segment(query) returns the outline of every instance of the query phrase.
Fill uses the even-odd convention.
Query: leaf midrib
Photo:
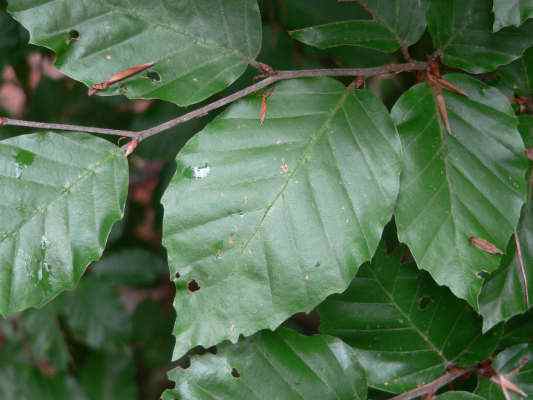
[[[329,126],[330,123],[337,113],[341,110],[343,105],[350,93],[349,88],[345,88],[339,100],[324,123],[309,140],[303,151],[302,155],[299,159],[296,165],[289,174],[285,182],[274,198],[268,206],[253,231],[250,237],[243,245],[241,249],[241,254],[243,254],[255,237],[261,228],[269,213],[278,200],[284,193],[293,178],[299,171],[301,167],[309,161],[308,155],[309,156],[314,146],[323,136]]]
[[[96,169],[107,162],[116,157],[116,155],[113,151],[109,151],[107,157],[104,158],[93,164],[91,164],[84,168],[85,172],[77,177],[76,179],[69,183],[68,190],[65,188],[59,192],[57,196],[49,202],[39,207],[36,207],[34,211],[28,218],[24,219],[10,231],[6,233],[0,240],[0,244],[9,239],[13,239],[16,233],[25,225],[31,221],[37,216],[53,205],[55,203],[66,196],[71,193],[73,188],[83,181],[90,175],[96,172],[92,169]]]

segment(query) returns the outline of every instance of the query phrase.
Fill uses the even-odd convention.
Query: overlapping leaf
[[[342,291],[347,287],[361,263],[371,258],[378,244],[383,227],[391,217],[398,191],[400,142],[386,108],[369,91],[354,91],[329,78],[287,81],[277,86],[269,98],[265,124],[260,126],[261,97],[251,97],[233,105],[186,145],[177,159],[178,169],[163,198],[165,208],[164,239],[172,275],[177,273],[175,307],[177,311],[175,358],[197,345],[208,347],[227,339],[236,341],[240,334],[250,335],[261,329],[276,327],[294,313],[312,309],[329,294]]]
[[[88,264],[101,256],[113,223],[122,216],[127,192],[128,176],[128,166],[121,150],[105,140],[81,133],[64,135],[49,132],[16,137],[0,142],[0,197],[2,201],[0,212],[0,314],[9,314],[34,306],[41,306],[64,290],[74,288]]]
[[[533,96],[533,48],[526,50],[523,56],[519,59],[510,64],[500,68],[498,72],[500,80],[499,84],[510,89],[514,93],[520,96]]]
[[[533,17],[533,0],[493,0],[493,8],[495,16],[493,28],[494,31],[498,31],[502,28],[510,25],[519,26],[527,19]]]
[[[527,202],[523,209],[519,225],[509,245],[510,249],[500,269],[488,280],[481,293],[480,300],[480,311],[484,318],[484,330],[489,329],[501,321],[505,321],[512,317],[528,310],[533,300],[533,188],[530,174]],[[533,146],[533,138],[528,128],[533,126],[533,119],[529,116],[523,116],[519,127],[527,147]]]
[[[132,2],[128,0],[84,0],[52,1],[30,0],[22,2],[10,1],[9,12],[30,31],[31,42],[54,50],[57,54],[57,65],[64,73],[90,86],[107,80],[114,74],[139,64],[156,63],[150,72],[137,75],[118,87],[111,88],[107,93],[117,94],[122,93],[131,98],[157,98],[183,105],[196,103],[225,88],[238,78],[259,52],[261,37],[261,22],[256,0],[196,0],[192,2],[157,0],[146,2]]]
[[[523,314],[516,316],[506,323],[504,334],[500,343],[500,348],[504,349],[518,344],[527,343],[533,343],[533,310],[530,309],[529,311]]]
[[[496,347],[502,330],[497,329],[482,337],[481,331],[482,319],[463,301],[453,296],[447,288],[439,287],[424,271],[418,271],[413,263],[402,263],[398,254],[386,255],[384,248],[379,248],[371,264],[363,266],[345,293],[331,296],[319,306],[321,333],[337,336],[355,349],[359,360],[367,372],[369,384],[382,390],[398,393],[432,381],[444,373],[449,365],[469,366],[486,359]]]
[[[497,33],[492,33],[492,15],[489,0],[431,0],[428,15],[428,28],[431,34],[435,46],[442,54],[444,62],[448,65],[460,68],[472,73],[478,73],[491,71],[502,65],[508,64],[521,56],[525,49],[533,45],[533,21],[529,21],[518,28],[513,27],[504,29]]]
[[[340,340],[323,335],[308,337],[283,329],[276,332],[262,332],[235,345],[224,345],[218,348],[217,355],[206,355],[193,358],[190,367],[184,370],[178,368],[170,373],[170,378],[176,382],[176,389],[165,391],[163,400],[206,400],[211,399],[230,400],[268,399],[301,400],[365,400],[367,396],[367,386],[364,371],[359,364],[354,351]]]
[[[22,47],[27,43],[27,32],[5,12],[5,2],[2,0],[0,3],[0,69],[6,64],[4,63],[16,61],[23,55]]]
[[[500,257],[486,252],[469,243],[472,237],[487,241],[503,251],[518,222],[521,208],[525,201],[527,188],[525,177],[529,165],[523,155],[524,147],[511,106],[507,100],[497,89],[491,88],[472,78],[458,74],[445,76],[449,81],[463,90],[468,96],[443,91],[451,132],[448,132],[439,112],[431,88],[426,84],[420,84],[405,92],[393,109],[392,115],[398,127],[404,150],[404,165],[400,194],[396,213],[399,239],[408,244],[419,267],[429,271],[437,283],[449,286],[454,294],[467,300],[474,308],[478,308],[478,296],[487,273],[493,272],[499,265]]]
[[[529,344],[521,344],[512,347],[500,353],[495,359],[492,364],[495,374],[491,379],[481,378],[476,389],[476,393],[482,396],[487,400],[517,400],[533,396],[533,347]]]
[[[358,0],[357,3],[361,4],[372,16],[373,20],[350,20],[330,23],[293,31],[290,33],[294,38],[307,44],[322,48],[326,48],[347,45],[366,47],[386,52],[393,52],[402,47],[407,47],[415,43],[419,40],[426,28],[426,0],[397,0],[393,1],[369,0]]]

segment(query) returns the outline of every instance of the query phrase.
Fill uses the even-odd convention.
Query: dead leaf
[[[89,89],[88,95],[91,96],[95,94],[99,91],[104,90],[117,83],[142,72],[154,66],[156,64],[152,62],[153,63],[140,64],[121,71],[114,74],[106,81],[94,84]]]
[[[262,96],[260,114],[260,124],[262,127],[265,121],[267,112],[267,96],[268,95],[264,94]]]
[[[488,241],[477,237],[472,236],[468,239],[472,245],[485,252],[494,255],[501,255],[504,253],[499,249],[495,246],[495,245]]]
[[[449,121],[449,119],[446,105],[444,97],[441,90],[435,95],[437,108],[443,122],[448,133],[452,134],[451,127]]]

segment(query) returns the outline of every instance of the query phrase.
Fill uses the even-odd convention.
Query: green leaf
[[[31,42],[54,50],[57,55],[56,66],[67,75],[90,86],[107,80],[114,74],[136,65],[153,62],[157,64],[147,73],[140,74],[106,91],[107,94],[124,94],[131,98],[156,98],[184,105],[196,103],[227,87],[241,75],[259,52],[261,40],[261,24],[259,10],[255,0],[222,0],[214,3],[210,0],[196,0],[192,2],[157,0],[146,2],[132,2],[125,0],[90,2],[83,4],[78,0],[56,1],[28,0],[23,2],[11,1],[9,9],[12,15],[30,31]]]
[[[371,15],[374,20],[380,23],[388,29],[396,38],[400,46],[407,47],[417,42],[423,34],[426,28],[426,13],[428,6],[428,0],[391,0],[387,1],[377,0],[354,0],[359,4]]]
[[[508,64],[521,56],[525,49],[533,45],[533,21],[525,24],[519,28],[507,28],[495,34],[492,31],[492,14],[490,8],[490,1],[484,0],[431,0],[428,12],[428,27],[436,48],[442,53],[444,63],[450,66],[461,68],[472,73],[480,73],[495,70],[498,66]]]
[[[168,276],[168,267],[164,259],[158,255],[138,247],[123,248],[105,256],[98,262],[93,265],[93,274],[101,280],[117,285],[138,286],[146,286],[155,284],[162,276]]]
[[[493,28],[495,32],[509,25],[520,26],[527,18],[533,18],[533,0],[493,0],[493,7],[495,18]]]
[[[502,321],[506,321],[512,317],[528,310],[533,300],[533,184],[530,172],[530,178],[527,201],[522,210],[521,217],[517,230],[510,242],[509,246],[510,250],[504,259],[501,267],[486,283],[480,295],[480,312],[484,318],[484,331]],[[519,128],[523,135],[525,143],[531,142],[533,136],[529,137],[528,127],[533,125],[533,118],[524,115],[520,120]]]
[[[49,132],[20,136],[0,142],[0,187],[2,202],[0,210],[0,313],[6,315],[34,306],[42,306],[62,291],[75,287],[88,264],[101,256],[113,223],[122,217],[127,193],[128,177],[128,165],[122,151],[107,141],[90,135],[75,133],[63,135]]]
[[[379,248],[371,264],[363,266],[345,293],[331,296],[318,307],[321,333],[338,337],[355,349],[360,362],[366,370],[370,386],[393,393],[398,393],[432,381],[443,374],[450,365],[469,366],[481,361],[491,355],[498,343],[502,330],[498,328],[483,336],[481,332],[481,318],[463,301],[453,296],[447,288],[439,287],[425,272],[417,270],[414,263],[401,263],[399,254],[386,255],[384,248]]]
[[[0,3],[0,68],[2,68],[5,64],[19,61],[25,53],[23,50],[24,46],[28,41],[28,36],[26,31],[5,12],[5,7],[2,1]]]
[[[316,26],[290,32],[291,36],[295,39],[309,45],[322,49],[346,45],[351,46],[360,46],[378,50],[385,52],[394,52],[400,47],[394,36],[386,27],[376,21],[358,20],[352,21],[345,21]]]
[[[402,46],[406,47],[418,41],[425,30],[426,24],[425,14],[426,10],[426,0],[397,0],[385,3],[377,0],[359,1],[372,16],[374,20],[352,20],[330,23],[292,31],[291,35],[297,40],[322,49],[346,45],[367,47],[385,52],[394,52]]]
[[[79,379],[80,385],[86,394],[88,399],[101,400],[119,400],[117,399],[131,400],[139,398],[136,382],[136,371],[133,358],[129,354],[122,352],[117,353],[93,353],[81,369]]]
[[[61,327],[56,308],[54,304],[51,304],[40,310],[28,310],[18,318],[18,327],[22,336],[22,344],[30,347],[32,358],[39,363],[44,363],[59,371],[66,371],[71,358],[67,344]]]
[[[437,396],[436,400],[484,400],[484,398],[475,394],[469,392],[461,391],[450,391],[438,396]]]
[[[131,333],[131,321],[122,303],[117,290],[112,284],[91,275],[83,279],[76,291],[65,294],[61,299],[61,313],[73,337],[78,341],[94,349],[115,349],[123,347]]]
[[[170,372],[169,377],[176,382],[176,389],[168,390],[162,395],[164,400],[180,399],[185,400],[215,399],[222,400],[274,399],[293,400],[365,400],[367,396],[367,386],[364,372],[358,362],[352,349],[336,338],[325,336],[304,336],[289,330],[282,329],[275,332],[262,332],[235,345],[223,345],[218,350],[217,355],[206,355],[192,358],[191,366],[184,370],[179,368]]]
[[[509,88],[516,94],[520,96],[533,96],[533,48],[526,50],[523,56],[519,59],[510,64],[500,68],[498,72],[500,80],[499,84]]]
[[[234,104],[186,145],[177,159],[178,169],[163,198],[165,209],[163,241],[167,251],[172,275],[179,273],[175,303],[177,314],[175,333],[177,339],[174,357],[178,358],[194,346],[210,347],[226,339],[236,341],[240,334],[247,336],[266,328],[274,329],[294,313],[311,310],[329,294],[345,290],[360,265],[371,258],[378,244],[384,225],[390,220],[397,197],[400,167],[399,162],[400,144],[394,127],[385,107],[368,91],[353,90],[330,78],[285,81],[276,86],[269,99],[266,123],[261,127],[259,119],[261,96],[253,96]]]
[[[492,367],[496,373],[496,377],[502,377],[515,385],[527,395],[521,396],[511,390],[507,389],[508,396],[505,395],[500,384],[497,384],[494,379],[480,378],[476,392],[487,400],[517,400],[533,396],[533,346],[529,344],[522,344],[512,347],[498,354],[492,363]]]
[[[505,324],[505,330],[499,346],[501,349],[524,343],[533,343],[533,310],[529,310],[528,312],[514,317]]]
[[[496,271],[501,257],[484,252],[470,243],[470,237],[482,238],[503,251],[518,222],[521,208],[526,198],[527,187],[525,179],[528,163],[523,155],[524,146],[517,128],[517,122],[509,102],[499,91],[465,75],[451,74],[445,78],[464,91],[467,97],[446,91],[443,94],[451,129],[449,133],[442,121],[431,88],[425,83],[414,86],[402,95],[392,110],[392,115],[398,127],[404,150],[404,166],[396,216],[400,241],[408,244],[419,267],[429,271],[437,283],[449,286],[454,294],[467,300],[474,308],[478,309],[478,296],[487,273]]]
[[[5,364],[0,369],[0,398],[5,399],[16,399],[24,400],[28,399],[51,400],[86,400],[80,393],[75,381],[70,377],[63,374],[59,374],[52,377],[46,377],[37,369],[25,365],[11,364]]]

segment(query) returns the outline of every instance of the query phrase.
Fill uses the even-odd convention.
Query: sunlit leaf
[[[16,137],[0,142],[0,197],[2,201],[0,212],[0,313],[6,315],[34,306],[42,306],[63,290],[75,288],[87,265],[101,256],[113,223],[122,217],[127,192],[128,176],[128,165],[120,149],[105,140],[86,134],[76,133],[62,135],[49,132]]]

